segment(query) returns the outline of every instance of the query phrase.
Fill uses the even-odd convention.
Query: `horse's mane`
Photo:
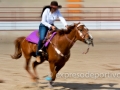
[[[67,30],[65,29],[59,29],[58,28],[57,33],[60,35],[68,34],[74,29],[75,25],[71,25],[67,27],[69,28]]]

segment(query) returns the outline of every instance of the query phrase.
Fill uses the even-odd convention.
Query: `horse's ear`
[[[80,21],[77,23],[80,24]]]
[[[75,26],[77,24],[75,23],[72,25]]]
[[[74,26],[78,25],[76,24],[78,23],[74,23]]]

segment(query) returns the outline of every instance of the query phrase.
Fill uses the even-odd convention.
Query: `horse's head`
[[[89,45],[92,44],[92,47],[94,45],[93,42],[93,38],[91,34],[89,32],[88,28],[83,24],[79,22],[80,23],[76,23],[74,24],[75,28],[73,29],[76,29],[77,32],[76,35],[77,40],[83,41],[85,43]]]

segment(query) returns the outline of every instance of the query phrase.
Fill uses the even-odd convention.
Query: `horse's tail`
[[[19,37],[15,40],[14,45],[15,43],[15,51],[14,55],[11,55],[11,58],[14,59],[18,59],[22,56],[21,43],[25,38],[26,37]]]

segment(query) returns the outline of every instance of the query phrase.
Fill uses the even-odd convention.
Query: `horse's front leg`
[[[49,87],[52,87],[52,84],[56,77],[56,75],[55,64],[53,62],[49,62],[50,70],[51,74],[50,72],[50,78],[49,76],[45,78],[48,82],[49,80]]]
[[[53,63],[48,63],[50,64],[51,76],[52,77],[48,77],[46,78],[49,82],[49,86],[52,87],[52,84],[55,79],[56,79],[56,75],[59,71],[65,64],[59,65],[60,66],[55,66],[55,64]]]

